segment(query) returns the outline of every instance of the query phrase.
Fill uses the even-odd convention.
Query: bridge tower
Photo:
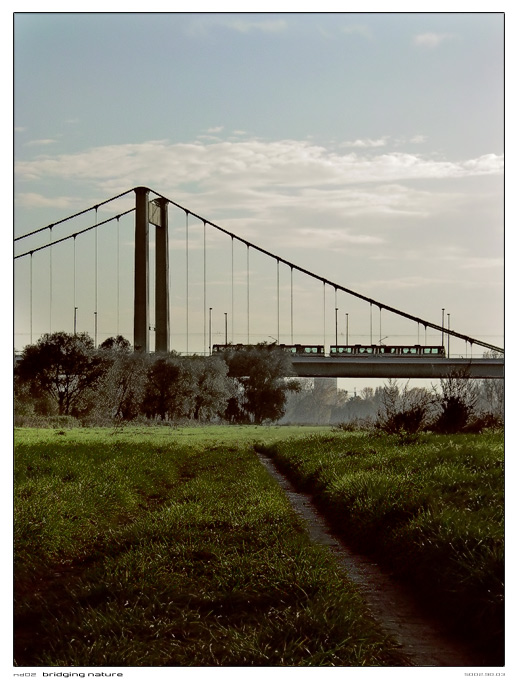
[[[135,192],[136,201],[135,224],[134,304],[134,351],[149,352],[149,333],[150,325],[149,302],[149,224],[155,225],[155,325],[156,333],[155,352],[169,352],[169,274],[168,243],[168,201],[162,197],[149,202],[149,190],[144,187],[136,187]]]

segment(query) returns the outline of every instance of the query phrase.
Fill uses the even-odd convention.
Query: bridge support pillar
[[[149,189],[138,186],[135,190],[136,201],[135,224],[135,251],[134,274],[134,350],[149,353],[149,214],[148,209]]]
[[[156,352],[169,352],[169,270],[168,247],[168,201],[161,198],[151,203],[157,207],[156,228],[155,277],[155,323],[156,333],[155,348]],[[151,218],[152,223],[156,220]]]

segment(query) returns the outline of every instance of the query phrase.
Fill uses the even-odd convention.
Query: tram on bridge
[[[442,358],[446,357],[444,346],[400,345],[331,345],[327,356],[324,345],[313,345],[297,344],[293,345],[281,344],[273,344],[265,347],[277,347],[296,356],[313,357],[328,357],[342,359],[363,357],[384,356],[412,358],[413,357]],[[214,353],[220,353],[229,350],[238,350],[260,346],[240,344],[215,344],[212,349]]]

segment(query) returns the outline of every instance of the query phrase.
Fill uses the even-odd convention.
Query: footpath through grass
[[[499,433],[447,436],[425,435],[409,445],[395,437],[365,433],[335,433],[283,441],[263,448],[300,487],[315,494],[320,505],[344,539],[359,550],[371,554],[409,584],[420,597],[427,609],[484,651],[490,663],[502,664],[504,639],[504,510],[503,435]]]
[[[190,430],[80,430],[68,431],[20,429],[15,434],[15,520],[16,573],[15,648],[17,666],[321,666],[406,665],[406,661],[373,622],[352,586],[342,577],[328,552],[311,543],[276,483],[267,474],[249,445],[253,439],[266,444],[282,435],[276,430]]]

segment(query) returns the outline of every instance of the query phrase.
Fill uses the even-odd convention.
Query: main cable
[[[338,289],[350,295],[377,306],[382,309],[413,321],[421,323],[425,328],[425,332],[429,328],[440,331],[444,330],[441,326],[433,322],[428,321],[373,299],[341,285],[333,282],[296,264],[284,259],[257,245],[248,241],[201,216],[191,211],[173,200],[163,196],[159,192],[149,189],[158,196],[162,197],[174,206],[193,216],[201,221],[247,245],[261,253],[277,260],[301,272],[306,275]],[[503,353],[504,349],[494,345],[484,342],[463,334],[450,330],[449,334],[466,341],[499,352]]]

